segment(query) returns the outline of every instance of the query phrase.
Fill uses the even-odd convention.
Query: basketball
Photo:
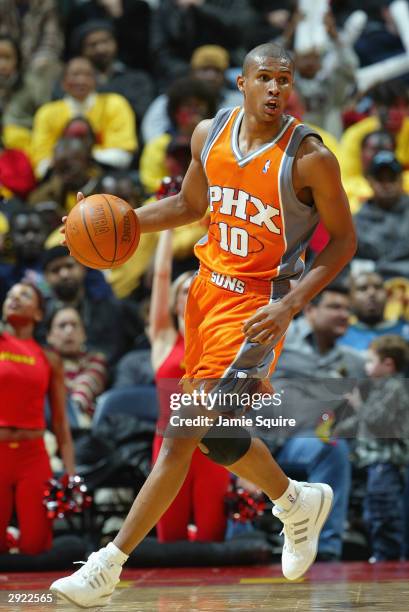
[[[75,205],[68,215],[65,228],[65,238],[71,254],[76,260],[88,267],[98,269],[106,269],[115,268],[125,263],[132,255],[138,246],[140,234],[139,222],[131,206],[125,201],[118,197],[108,194],[96,194],[87,197]]]

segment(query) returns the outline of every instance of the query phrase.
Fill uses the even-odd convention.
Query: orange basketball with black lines
[[[87,197],[76,204],[67,217],[65,229],[66,242],[72,256],[85,266],[97,269],[107,269],[119,267],[132,256],[138,246],[140,235],[139,223],[133,209],[127,202],[116,196],[108,194],[96,194]]]

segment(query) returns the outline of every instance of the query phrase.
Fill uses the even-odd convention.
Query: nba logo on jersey
[[[263,174],[266,174],[268,171],[270,167],[271,161],[269,160],[267,160],[262,171]]]

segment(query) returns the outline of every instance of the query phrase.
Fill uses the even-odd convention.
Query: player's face
[[[293,74],[289,62],[283,58],[260,58],[252,62],[247,69],[245,75],[238,77],[238,88],[243,92],[244,98],[244,106],[247,113],[254,116],[257,121],[261,123],[274,123],[284,112],[291,94],[293,83]]]
[[[64,308],[55,315],[47,339],[50,345],[54,347],[61,355],[78,355],[81,351],[83,345],[85,341],[85,331],[79,314],[77,310],[73,308]]]
[[[40,307],[37,294],[30,286],[18,283],[9,290],[6,296],[3,306],[3,319],[12,324],[20,322],[33,322],[40,321],[42,317],[42,313]]]

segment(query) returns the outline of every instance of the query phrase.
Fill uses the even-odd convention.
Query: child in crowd
[[[364,503],[364,518],[369,531],[372,553],[370,561],[393,560],[401,557],[404,532],[403,509],[403,483],[401,468],[409,462],[409,393],[408,384],[404,377],[409,361],[409,352],[408,343],[398,335],[384,335],[371,342],[367,355],[366,371],[371,380],[365,400],[357,387],[348,398],[355,414],[337,425],[336,434],[350,436],[352,432],[356,433],[354,452],[358,466],[367,468],[367,488]]]

